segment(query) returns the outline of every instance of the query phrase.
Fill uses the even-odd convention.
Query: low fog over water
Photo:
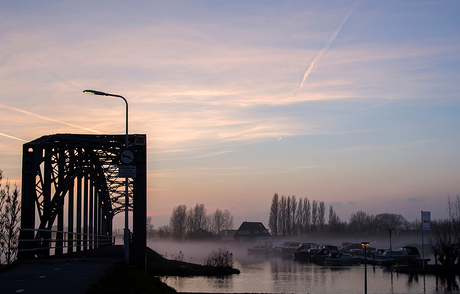
[[[189,241],[180,242],[174,241],[162,241],[160,240],[156,241],[149,241],[147,246],[168,259],[177,259],[177,255],[183,254],[183,261],[192,263],[203,264],[204,259],[212,252],[224,247],[228,249],[232,253],[234,258],[241,262],[251,261],[251,258],[248,258],[247,253],[247,245],[233,242],[211,242]]]
[[[178,254],[183,254],[183,261],[202,264],[204,259],[214,250],[224,247],[228,249],[232,253],[234,258],[240,263],[247,263],[258,262],[259,260],[247,255],[247,248],[259,244],[255,242],[240,243],[233,241],[220,242],[218,241],[210,241],[206,242],[198,241],[182,241],[182,242],[167,240],[149,240],[147,246],[168,259],[177,259]],[[390,249],[390,237],[388,236],[375,237],[367,239],[336,238],[325,236],[321,238],[293,237],[286,236],[284,237],[272,237],[272,241],[273,245],[277,244],[281,244],[285,241],[312,242],[320,244],[324,244],[340,246],[344,242],[360,243],[364,241],[370,242],[370,247],[381,249]],[[393,235],[391,241],[393,250],[406,245],[411,245],[419,247],[422,255],[422,235],[410,235],[400,234],[398,235]],[[424,239],[425,247],[425,258],[431,258],[433,262],[433,256],[429,247],[429,235],[425,233]]]
[[[240,263],[255,263],[260,262],[260,259],[256,259],[252,256],[248,256],[248,248],[259,244],[256,242],[240,243],[233,241],[228,241],[224,242],[220,241],[193,241],[189,240],[183,241],[179,241],[155,239],[147,240],[147,246],[166,258],[175,260],[179,254],[183,254],[183,261],[192,263],[203,264],[204,259],[214,250],[215,251],[221,248],[227,248],[232,253],[234,258]],[[277,237],[272,239],[273,245],[277,244],[281,244],[285,241],[311,242],[323,244],[339,246],[344,242],[354,242],[359,243],[362,241],[366,241],[370,242],[370,246],[379,249],[389,249],[389,237],[385,238],[371,238],[359,241],[354,240],[350,240],[346,238],[324,238],[324,242],[319,239],[310,239],[299,237],[295,238],[291,237]],[[393,250],[406,245],[411,245],[421,248],[422,244],[421,236],[407,236],[401,234],[392,238],[392,246]],[[430,237],[429,233],[425,232],[424,242],[425,244],[425,257],[431,259],[431,264],[433,264],[433,256],[430,246]],[[123,245],[124,240],[122,235],[115,235],[115,245]],[[5,257],[1,255],[2,260]],[[265,245],[265,242],[260,243]]]

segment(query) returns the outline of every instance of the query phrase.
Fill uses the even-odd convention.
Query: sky
[[[261,221],[267,226],[271,200],[274,194],[324,201],[327,207],[331,204],[343,222],[353,213],[362,210],[371,214],[386,213],[402,214],[410,221],[420,218],[420,210],[431,211],[433,219],[445,218],[447,211],[447,198],[460,194],[460,124],[458,120],[460,109],[460,1],[431,1],[365,1],[266,1],[12,1],[0,1],[0,168],[11,182],[21,182],[22,144],[45,135],[61,133],[88,134],[125,134],[124,102],[117,98],[87,95],[82,90],[92,89],[124,96],[129,102],[129,133],[146,134],[148,155],[148,213],[156,227],[168,224],[173,207],[184,204],[190,207],[202,202],[210,213],[227,208],[234,216],[235,228],[243,221]]]

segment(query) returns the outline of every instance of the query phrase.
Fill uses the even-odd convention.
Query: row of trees
[[[11,186],[8,180],[3,188],[2,185],[3,173],[0,169],[0,255],[5,257],[4,261],[0,263],[5,263],[10,264],[16,260],[18,249],[19,226],[21,205],[20,202],[20,194],[16,185]]]
[[[275,193],[272,199],[268,224],[271,231],[272,235],[302,235],[311,230],[323,230],[325,225],[325,220],[326,208],[324,202],[316,201],[315,200],[311,201],[306,197],[304,199],[300,198],[297,200],[296,196],[280,196]],[[339,222],[340,220],[336,214],[332,213],[333,220]]]
[[[376,235],[391,231],[398,233],[402,230],[419,229],[421,224],[419,220],[412,222],[407,221],[401,214],[382,213],[374,216],[363,211],[359,211],[351,215],[348,223],[341,221],[331,204],[329,208],[328,222],[326,224],[326,207],[323,201],[310,200],[306,197],[297,199],[296,196],[280,196],[275,193],[272,199],[268,224],[272,235],[303,235],[317,231],[335,233],[349,233],[357,231],[366,234],[371,234]]]
[[[233,228],[233,217],[227,209],[225,210],[216,209],[216,211],[210,215],[208,215],[204,204],[196,204],[195,207],[191,207],[187,209],[186,205],[181,205],[174,207],[171,215],[169,227],[165,226],[158,228],[158,234],[163,237],[171,236],[177,239],[180,239],[193,232],[199,229],[203,229],[212,233],[216,234],[222,230],[231,229]]]

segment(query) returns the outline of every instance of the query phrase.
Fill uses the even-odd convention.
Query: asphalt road
[[[83,294],[87,293],[91,286],[97,282],[104,276],[105,272],[117,263],[123,261],[123,258],[116,257],[94,258],[92,257],[64,256],[60,258],[40,259],[24,262],[10,270],[0,273],[0,294],[18,293],[49,294],[49,293],[58,294]]]

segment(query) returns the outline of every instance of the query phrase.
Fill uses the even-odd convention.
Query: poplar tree
[[[306,197],[304,198],[303,213],[303,218],[304,230],[305,234],[310,228],[311,220],[311,204],[310,200]]]
[[[312,200],[311,218],[311,224],[312,230],[316,230],[317,228],[318,221],[318,217],[317,213],[318,205],[316,200]]]
[[[320,201],[322,202],[319,202],[318,213],[318,225],[320,230],[323,230],[325,222],[325,212],[326,210],[324,201]]]
[[[297,203],[296,197],[294,194],[291,198],[291,207],[290,211],[291,217],[291,234],[293,235],[297,235],[297,217],[296,219]]]
[[[287,198],[285,212],[285,219],[286,233],[287,235],[291,235],[291,227],[292,223],[291,218],[292,216],[291,211],[291,207],[292,203],[291,200],[291,196],[288,196]]]
[[[300,234],[301,236],[304,232],[303,215],[303,202],[301,196],[298,201],[298,205],[296,211],[295,219],[296,225],[296,234]]]
[[[282,235],[286,235],[287,231],[286,230],[286,215],[285,217],[286,211],[286,207],[287,201],[285,195],[281,196],[279,211],[278,226],[278,232],[282,234]]]
[[[270,211],[269,220],[268,224],[272,234],[273,235],[277,236],[278,235],[278,231],[279,211],[279,197],[277,193],[275,193],[272,199],[272,201]]]

